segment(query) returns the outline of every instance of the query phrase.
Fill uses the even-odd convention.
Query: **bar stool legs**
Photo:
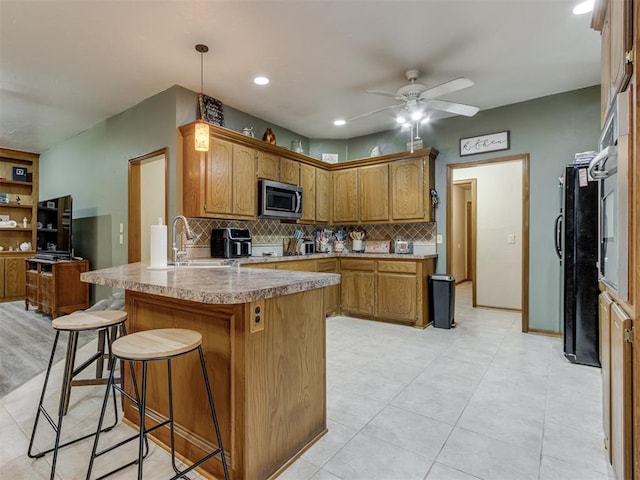
[[[201,335],[196,332],[180,329],[165,329],[139,332],[116,341],[113,346],[114,356],[129,363],[132,374],[132,379],[135,383],[135,376],[133,372],[133,361],[141,362],[142,375],[140,395],[138,399],[134,398],[113,381],[113,372],[110,373],[107,392],[112,388],[117,389],[138,406],[140,418],[139,432],[117,444],[98,451],[101,430],[109,394],[105,395],[99,422],[97,429],[86,479],[90,480],[95,458],[138,438],[138,458],[97,478],[99,480],[134,464],[138,463],[138,480],[143,479],[143,462],[148,450],[148,434],[158,429],[168,425],[170,434],[171,461],[175,475],[170,479],[187,478],[187,474],[215,456],[220,455],[225,479],[229,480],[229,474],[211,389],[201,344]],[[187,353],[197,349],[206,389],[218,447],[182,471],[176,464],[175,447],[174,409],[171,359]],[[146,428],[146,415],[148,362],[166,359],[167,366],[168,400],[168,418],[150,428]],[[150,338],[154,340],[154,347],[170,335],[175,335],[170,346],[162,345],[156,352],[149,348],[144,342]],[[139,348],[143,344],[145,349]],[[185,338],[179,337],[186,334]]]
[[[64,417],[67,413],[69,402],[71,387],[74,383],[73,378],[98,358],[94,355],[80,366],[74,369],[77,347],[78,335],[80,331],[104,330],[109,326],[120,327],[122,335],[126,334],[124,327],[126,312],[112,312],[107,314],[92,314],[78,313],[55,319],[52,324],[56,332],[52,349],[39,401],[33,428],[27,453],[29,458],[40,458],[49,453],[53,452],[51,472],[50,479],[54,480],[58,453],[59,449],[91,437],[97,433],[93,432],[65,442],[61,444],[61,434]],[[61,331],[68,331],[68,339],[65,357],[64,370],[56,421],[44,406],[44,402],[58,342]],[[45,418],[55,432],[54,446],[44,451],[34,452],[34,444],[39,422],[41,415]],[[112,389],[114,410],[114,423],[102,429],[104,432],[110,430],[118,423],[118,416],[115,389]],[[116,364],[112,354],[112,344],[111,337],[107,334],[108,341],[109,365],[112,373]],[[97,384],[96,380],[88,382],[78,382],[78,384]],[[109,388],[105,397],[109,398]],[[100,352],[101,357],[104,352]]]

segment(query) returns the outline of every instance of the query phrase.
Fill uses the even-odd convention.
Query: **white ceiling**
[[[403,72],[414,67],[422,72],[419,82],[433,86],[463,75],[476,82],[474,86],[441,98],[474,105],[482,110],[598,84],[600,59],[599,34],[589,28],[590,15],[575,16],[570,13],[577,0],[330,0],[195,1],[163,0],[0,0],[0,146],[40,152],[176,84],[200,92],[200,54],[194,50],[195,43],[206,43],[211,49],[204,57],[204,92],[228,105],[312,138],[347,138],[394,128],[393,111],[382,112],[337,128],[332,122],[339,117],[351,117],[397,102],[391,98],[365,93],[368,89],[396,90],[407,83]],[[266,74],[272,81],[266,88],[253,85],[252,78],[257,74]]]

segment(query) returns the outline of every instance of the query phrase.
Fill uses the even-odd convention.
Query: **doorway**
[[[168,188],[167,183],[167,161],[168,149],[164,148],[146,155],[129,160],[128,187],[128,263],[149,262],[149,247],[150,225],[156,224],[158,218],[162,218],[163,223],[167,224],[167,214],[166,193]]]
[[[473,306],[521,312],[523,333],[528,331],[528,283],[529,269],[528,265],[529,223],[529,159],[528,155],[517,155],[466,163],[448,164],[447,169],[447,207],[446,246],[447,252],[446,267],[448,272],[457,271],[461,279],[471,279]]]

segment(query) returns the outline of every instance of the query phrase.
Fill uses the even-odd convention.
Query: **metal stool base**
[[[104,397],[99,424],[95,435],[94,444],[87,474],[86,480],[90,480],[94,462],[96,458],[114,450],[138,438],[139,451],[138,459],[121,466],[95,479],[101,480],[133,465],[138,464],[138,480],[143,480],[143,461],[148,453],[148,434],[169,424],[170,433],[171,461],[175,474],[170,480],[189,479],[186,475],[190,472],[215,456],[220,455],[223,467],[225,480],[230,480],[220,432],[204,358],[201,346],[197,348],[207,391],[210,408],[219,447],[185,469],[180,470],[176,464],[172,380],[171,359],[180,355],[175,355],[164,358],[167,362],[169,418],[147,429],[145,425],[147,390],[147,369],[149,361],[156,361],[161,359],[145,360],[140,359],[136,360],[120,359],[129,362],[133,385],[137,393],[137,386],[133,364],[134,360],[142,363],[142,388],[141,395],[136,399],[126,392],[122,386],[114,384],[112,370],[110,374],[107,391],[111,388],[118,390],[138,407],[140,419],[139,433],[132,436],[116,444],[99,451],[98,447],[102,425],[109,397],[108,392]],[[181,355],[189,353],[193,350],[179,354]]]

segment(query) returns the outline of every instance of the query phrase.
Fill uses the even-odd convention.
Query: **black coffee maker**
[[[221,258],[234,258],[251,256],[251,235],[248,229],[230,228],[217,228],[212,230],[211,241],[211,256]]]

